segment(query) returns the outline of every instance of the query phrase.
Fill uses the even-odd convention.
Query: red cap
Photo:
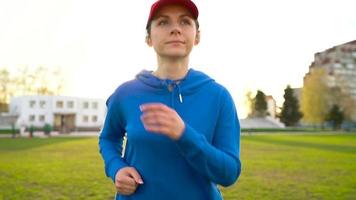
[[[161,8],[166,5],[173,4],[179,4],[185,7],[192,15],[194,19],[197,19],[199,14],[199,12],[197,6],[190,0],[157,0],[151,7],[151,8],[148,19],[146,28],[150,22],[153,18],[157,11]]]

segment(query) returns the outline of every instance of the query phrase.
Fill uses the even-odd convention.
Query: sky
[[[330,48],[356,39],[356,0],[251,0],[247,1],[237,0],[195,0],[200,12],[201,42],[194,48],[190,58],[190,67],[205,72],[227,88],[233,97],[240,117],[246,116],[245,95],[248,90],[254,91],[258,89],[275,98],[280,107],[283,102],[283,90],[288,84],[294,87],[302,87],[303,77],[314,58],[314,54]],[[156,57],[154,51],[145,44],[145,27],[150,7],[154,0],[133,0],[129,1],[117,0],[0,0],[0,68],[4,67],[12,69],[23,66],[36,67],[40,65],[49,68],[61,67],[65,83],[62,95],[105,99],[123,82],[133,79],[135,75],[143,69],[156,70]]]

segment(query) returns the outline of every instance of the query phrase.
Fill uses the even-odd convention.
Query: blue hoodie
[[[106,175],[114,181],[117,171],[124,167],[134,167],[142,177],[144,184],[140,185],[132,195],[126,196],[117,194],[116,199],[125,200],[222,200],[217,184],[228,186],[233,184],[239,176],[241,171],[240,152],[240,127],[235,107],[231,96],[227,90],[204,73],[189,68],[187,75],[182,80],[162,80],[156,77],[149,71],[144,70],[137,75],[135,79],[127,82],[118,87],[114,93],[109,97],[106,103],[108,109],[103,129],[99,138],[100,152],[104,160]],[[139,108],[141,104],[153,102],[164,104],[174,109],[184,121],[186,127],[181,137],[176,141],[160,134],[150,134],[144,128],[140,118],[142,113]],[[123,139],[126,133],[127,139],[125,152],[123,152]]]

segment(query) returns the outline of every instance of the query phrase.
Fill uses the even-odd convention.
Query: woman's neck
[[[185,77],[188,71],[188,67],[189,59],[188,57],[184,58],[175,59],[169,58],[163,58],[159,56],[157,56],[157,60],[158,68],[152,74],[161,79],[179,80]]]

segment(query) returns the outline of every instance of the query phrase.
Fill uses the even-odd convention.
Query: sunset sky
[[[200,12],[199,20],[201,27],[201,43],[193,50],[190,67],[203,71],[228,88],[235,100],[240,116],[244,117],[246,113],[244,102],[246,91],[260,89],[269,95],[273,95],[280,106],[283,102],[283,91],[288,83],[293,87],[301,87],[303,78],[316,52],[356,39],[356,0],[268,0],[251,0],[247,1],[235,0],[195,0]],[[0,68],[5,67],[13,69],[20,66],[36,67],[40,65],[50,68],[58,66],[62,68],[65,80],[64,95],[105,99],[122,83],[133,78],[142,69],[154,70],[156,66],[154,51],[145,44],[145,25],[152,0],[134,0],[130,1],[114,0],[0,0]]]

